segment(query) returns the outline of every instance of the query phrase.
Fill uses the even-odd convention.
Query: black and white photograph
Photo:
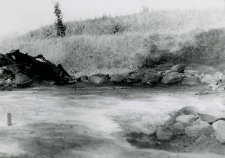
[[[225,158],[225,0],[0,0],[0,158]]]

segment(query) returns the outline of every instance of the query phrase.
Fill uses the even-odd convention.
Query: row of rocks
[[[160,83],[169,85],[173,85],[182,82],[182,84],[187,85],[195,85],[200,83],[200,77],[194,74],[197,73],[193,70],[185,70],[185,66],[180,64],[179,65],[172,66],[170,70],[162,71],[154,69],[143,69],[125,74],[117,74],[109,76],[110,75],[99,74],[95,74],[89,77],[87,76],[83,76],[77,79],[77,81],[84,82],[88,82],[98,84],[102,84],[110,82],[117,84],[131,84],[135,83],[150,84],[158,84]]]
[[[123,85],[130,84],[140,83],[146,85],[155,85],[157,84],[172,85],[180,83],[183,85],[192,86],[200,84],[208,84],[209,89],[214,90],[220,89],[224,90],[225,85],[223,82],[225,79],[225,75],[217,70],[213,69],[214,73],[213,74],[211,70],[209,75],[206,70],[202,72],[188,68],[185,68],[185,66],[181,64],[180,64],[172,66],[169,70],[162,70],[163,65],[161,65],[161,68],[147,69],[142,69],[128,73],[124,74],[104,75],[106,74],[95,74],[91,76],[83,76],[77,79],[78,82],[88,82],[96,84],[100,84],[111,83]]]
[[[162,141],[170,141],[174,136],[178,137],[184,135],[194,139],[196,141],[198,141],[204,138],[208,138],[209,137],[213,139],[216,139],[219,143],[224,144],[225,144],[225,123],[224,119],[219,119],[213,116],[206,114],[202,114],[197,108],[190,106],[182,108],[178,111],[170,113],[170,117],[165,123],[163,126],[156,127],[155,125],[151,125],[156,128],[152,128],[151,134],[153,135],[155,134],[157,138],[157,140]]]

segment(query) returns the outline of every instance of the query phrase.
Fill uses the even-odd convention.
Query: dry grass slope
[[[212,11],[169,11],[147,12],[126,16],[113,18],[105,15],[101,18],[66,23],[67,27],[67,36],[63,38],[59,38],[55,37],[55,30],[53,25],[40,28],[17,38],[11,38],[0,41],[0,52],[8,52],[12,49],[21,49],[21,51],[34,55],[42,54],[55,63],[62,63],[67,70],[75,69],[79,72],[84,72],[88,74],[101,72],[110,73],[116,73],[126,71],[130,71],[144,66],[151,67],[152,63],[156,59],[156,64],[162,62],[158,60],[163,60],[163,62],[195,64],[208,64],[218,66],[222,69],[225,55],[225,34],[223,29],[217,29],[222,27],[224,23],[221,20],[224,16],[222,11],[210,10]],[[212,30],[209,28],[217,28]]]

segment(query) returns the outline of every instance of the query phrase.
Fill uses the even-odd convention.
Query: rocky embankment
[[[116,74],[112,75],[104,74],[94,74],[90,76],[82,76],[76,79],[77,82],[82,82],[102,85],[106,84],[113,85],[136,85],[134,84],[143,85],[173,85],[178,84],[187,85],[191,86],[196,85],[203,83],[209,84],[209,88],[214,90],[219,89],[223,89],[223,81],[225,77],[222,73],[212,68],[207,68],[203,71],[199,71],[189,68],[182,64],[174,65],[163,64],[157,66],[154,68],[144,68],[124,74]],[[47,60],[41,55],[34,57],[22,53],[18,50],[14,50],[9,53],[5,54],[0,54],[0,90],[12,89],[16,87],[20,88],[24,87],[28,87],[36,83],[38,84],[43,83],[52,84],[66,84],[74,82],[72,78],[64,69],[60,64],[56,65]]]
[[[34,57],[22,53],[18,50],[13,50],[9,53],[5,54],[0,54],[0,90],[5,90],[15,88],[29,87],[33,84],[38,83],[42,83],[47,82],[53,84],[67,84],[73,80],[70,75],[66,72],[60,64],[56,65],[47,60],[41,55]]]
[[[126,138],[131,144],[136,145],[140,147],[144,147],[164,150],[185,152],[190,151],[190,152],[195,151],[212,151],[221,154],[225,155],[225,118],[219,118],[215,116],[210,115],[200,111],[198,108],[191,106],[187,106],[179,110],[170,113],[170,118],[162,125],[157,125],[155,124],[149,125],[149,130],[143,142],[143,136],[140,137],[140,135],[135,137],[133,133]]]
[[[192,86],[200,84],[208,84],[210,89],[214,90],[219,88],[223,88],[223,84],[222,83],[225,78],[225,76],[220,72],[212,68],[205,68],[204,70],[200,71],[195,70],[188,67],[185,67],[185,65],[179,64],[177,65],[170,66],[164,65],[159,65],[158,67],[154,68],[148,68],[142,69],[125,74],[106,75],[104,74],[95,74],[91,76],[82,76],[76,80],[79,82],[87,82],[97,84],[103,84],[112,83],[116,85],[131,85],[135,84],[150,85],[171,85],[180,84],[185,85]]]

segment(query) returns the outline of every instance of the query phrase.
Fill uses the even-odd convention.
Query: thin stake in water
[[[76,83],[76,79],[74,77],[74,80],[75,92],[77,88]]]
[[[7,124],[8,126],[12,126],[11,113],[7,113]]]

